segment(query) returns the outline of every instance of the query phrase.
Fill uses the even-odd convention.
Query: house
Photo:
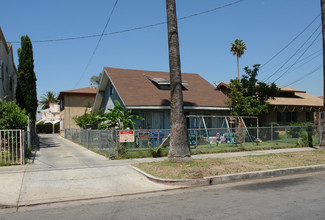
[[[17,70],[14,63],[12,44],[6,41],[3,33],[0,26],[0,99],[10,100],[14,100],[15,99],[15,95],[17,83]]]
[[[306,91],[300,91],[290,87],[280,87],[280,94],[273,100],[269,100],[269,112],[265,122],[268,123],[275,121],[281,125],[285,125],[291,122],[309,122],[314,123],[314,115],[319,112],[323,111],[323,100],[317,97],[307,93]]]
[[[102,76],[96,96],[93,108],[94,111],[102,110],[102,112],[107,112],[109,108],[113,108],[115,100],[118,100],[124,108],[144,118],[144,121],[136,121],[136,128],[151,129],[170,129],[170,85],[169,72],[164,72],[124,69],[104,67]],[[222,92],[216,90],[212,85],[197,74],[187,73],[182,73],[182,80],[184,107],[185,115],[229,115],[230,109],[225,103],[226,97]],[[212,127],[213,119],[206,121],[208,127]]]
[[[271,122],[275,122],[281,125],[287,125],[292,122],[314,122],[314,117],[318,112],[323,111],[323,100],[320,98],[309,94],[305,91],[300,91],[290,87],[283,87],[279,86],[281,92],[273,99],[268,100],[269,103],[268,114],[262,116],[260,121],[266,126],[270,124]],[[217,89],[225,94],[229,92],[228,85],[229,87],[229,83],[223,82],[217,84]]]
[[[48,109],[40,110],[37,112],[41,114],[41,120],[38,122],[42,121],[47,122],[59,122],[60,120],[60,105],[57,103],[50,103],[50,107]]]
[[[53,133],[55,133],[55,124],[59,123],[60,121],[60,105],[56,103],[50,103],[49,106],[50,106],[48,109],[40,110],[37,112],[41,114],[41,119],[35,123],[38,124],[42,122],[47,123],[51,123],[53,126]]]
[[[58,97],[60,108],[60,134],[64,136],[64,129],[67,128],[75,128],[79,129],[79,126],[74,123],[76,122],[72,119],[77,116],[83,115],[86,109],[86,105],[95,103],[94,102],[97,90],[97,87],[95,87],[95,84],[91,84],[91,86],[89,87],[71,90],[65,91],[61,91]]]

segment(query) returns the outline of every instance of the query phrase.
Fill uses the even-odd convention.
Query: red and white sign
[[[119,137],[119,141],[122,142],[134,142],[134,131],[120,131]]]

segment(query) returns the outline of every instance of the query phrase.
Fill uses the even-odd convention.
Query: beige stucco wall
[[[65,94],[64,97],[64,108],[60,113],[60,117],[62,121],[63,119],[64,128],[74,128],[79,129],[79,127],[75,122],[72,117],[79,116],[80,116],[84,114],[86,107],[85,107],[90,101],[92,105],[95,99],[95,95],[85,95],[69,94]],[[60,135],[64,137],[64,131],[61,127],[60,131]]]

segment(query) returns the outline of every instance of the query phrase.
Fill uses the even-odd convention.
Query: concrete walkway
[[[22,166],[0,167],[0,207],[19,206],[65,201],[105,197],[118,195],[142,193],[176,188],[151,182],[145,177],[134,170],[129,165],[131,161],[112,161],[107,158],[89,151],[86,149],[62,138],[57,135],[40,135],[40,149],[37,153],[33,164]]]
[[[40,204],[64,201],[98,198],[121,195],[134,194],[180,188],[180,186],[172,186],[154,183],[130,167],[129,165],[136,163],[158,161],[164,160],[167,158],[147,158],[123,160],[112,160],[92,152],[57,135],[40,135],[40,150],[37,151],[34,163],[22,166],[0,167],[0,207],[20,206]],[[294,148],[275,150],[226,153],[203,155],[194,155],[193,159],[199,159],[219,157],[230,157],[271,153],[292,152],[297,151],[314,150],[311,148]]]

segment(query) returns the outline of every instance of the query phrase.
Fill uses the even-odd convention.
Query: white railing
[[[20,164],[24,164],[25,162],[25,146],[27,146],[26,139],[26,134],[27,133],[22,130],[0,130],[0,161],[1,165]]]

